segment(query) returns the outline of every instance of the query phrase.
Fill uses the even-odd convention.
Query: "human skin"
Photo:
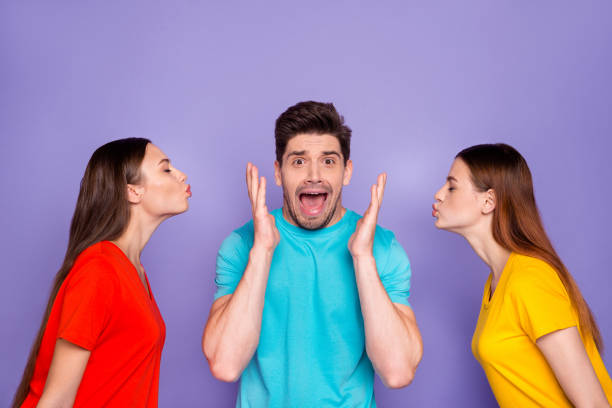
[[[370,204],[363,217],[358,221],[355,232],[350,238],[348,246],[352,255],[364,324],[366,341],[366,350],[375,370],[388,388],[400,388],[409,385],[412,381],[423,352],[422,340],[413,311],[409,306],[391,302],[379,277],[373,253],[373,245],[377,220],[383,198],[387,176],[384,172],[378,176],[377,183],[371,187],[371,199]]]
[[[460,234],[467,240],[477,254],[489,267],[493,275],[491,285],[491,295],[494,291],[511,252],[500,246],[493,237],[492,226],[493,214],[496,204],[495,191],[491,189],[483,192],[478,191],[473,184],[469,168],[462,159],[456,158],[452,165],[445,183],[435,195],[432,214],[435,218],[435,227]],[[546,359],[568,399],[577,407],[609,407],[606,397],[589,359],[576,326],[549,333],[537,339],[536,344]]]
[[[185,183],[187,176],[172,165],[166,155],[156,145],[148,144],[140,169],[141,173],[141,183],[133,185],[126,185],[128,199],[131,204],[130,219],[125,232],[117,239],[113,241],[126,255],[137,270],[144,288],[148,291],[144,269],[140,263],[140,254],[156,228],[167,218],[186,211],[189,205],[188,199],[191,195],[190,186]],[[61,338],[56,341],[53,357],[43,391],[37,407],[44,408],[72,407],[91,352]]]
[[[274,218],[269,212],[265,202],[266,192],[266,177],[259,177],[257,167],[248,162],[246,170],[247,191],[251,203],[254,227],[254,242],[249,254],[249,260],[242,277],[233,294],[220,297],[212,305],[202,339],[202,348],[214,377],[223,381],[232,382],[237,380],[255,352],[259,339],[264,301],[270,265],[274,251],[280,239]]]
[[[247,185],[252,204],[255,230],[254,242],[244,274],[234,293],[219,298],[213,303],[202,341],[203,351],[207,358],[213,375],[222,381],[236,381],[252,357],[258,345],[265,292],[272,256],[278,241],[278,232],[265,204],[265,178],[258,179],[256,167],[247,165]],[[372,253],[373,237],[386,177],[381,175],[376,186],[372,187],[372,202],[364,217],[359,223],[349,245],[353,258],[364,323],[367,353],[376,371],[387,386],[396,388],[410,384],[422,355],[422,342],[412,310],[406,306],[392,303],[380,281]],[[348,159],[345,165],[337,137],[325,134],[298,134],[289,140],[281,162],[275,162],[275,182],[284,189],[283,215],[289,223],[307,229],[317,229],[332,225],[339,221],[346,211],[341,202],[342,187],[349,184],[352,173],[352,162]],[[318,197],[304,197],[304,194]]]
[[[340,220],[346,211],[341,202],[342,188],[350,183],[353,166],[352,161],[348,159],[345,166],[338,139],[331,135],[299,134],[288,141],[281,165],[277,160],[274,165],[275,183],[283,189],[283,214],[286,220],[294,225],[307,229],[320,229],[334,224]],[[304,205],[305,197],[308,193],[324,196],[322,205],[308,207]]]

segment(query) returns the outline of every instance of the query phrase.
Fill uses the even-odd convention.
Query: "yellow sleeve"
[[[509,294],[515,310],[521,327],[533,342],[543,335],[562,329],[578,325],[578,321],[568,294],[556,271],[544,263],[533,265],[521,265],[513,274],[509,283]]]

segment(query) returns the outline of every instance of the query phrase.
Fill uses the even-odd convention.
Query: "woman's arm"
[[[59,408],[72,407],[74,400],[91,352],[72,343],[60,338],[56,343],[52,360],[43,392],[37,407],[41,408],[48,407]]]
[[[577,407],[610,407],[586,351],[576,326],[558,330],[537,338],[536,343],[548,362],[567,397]]]

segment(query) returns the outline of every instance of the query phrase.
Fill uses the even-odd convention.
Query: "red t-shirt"
[[[101,407],[157,407],[158,397],[160,358],[165,338],[165,325],[147,282],[147,289],[142,283],[135,268],[121,250],[108,240],[90,246],[80,254],[60,289],[54,302],[42,341],[28,395],[22,407],[35,407],[43,391],[55,347],[56,339],[61,338],[91,351],[90,356],[77,393],[74,406]]]

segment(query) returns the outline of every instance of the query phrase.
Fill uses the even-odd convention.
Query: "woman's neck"
[[[127,227],[120,237],[112,241],[114,243],[121,249],[139,273],[142,276],[144,273],[140,260],[140,256],[143,250],[153,233],[160,224],[162,220],[153,221],[136,213],[132,213]]]
[[[491,294],[495,289],[511,253],[509,250],[504,248],[495,241],[490,228],[484,228],[479,231],[475,231],[465,234],[464,236],[478,256],[488,265],[493,276],[491,283]]]

